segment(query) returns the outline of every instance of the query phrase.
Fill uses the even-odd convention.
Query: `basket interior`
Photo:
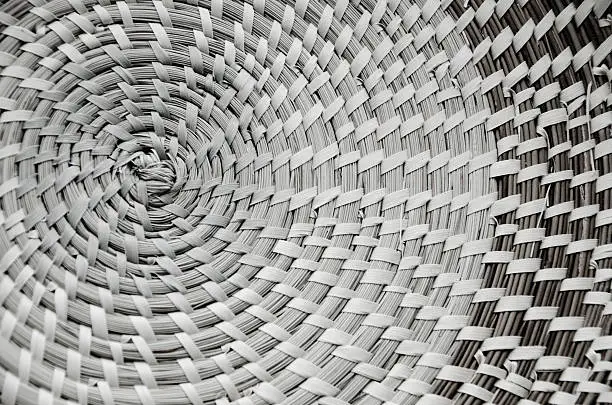
[[[0,6],[0,404],[112,404],[319,405],[574,404],[612,403],[609,374],[612,369],[612,246],[611,33],[610,0],[443,0],[246,0],[115,1],[111,0],[6,0]]]

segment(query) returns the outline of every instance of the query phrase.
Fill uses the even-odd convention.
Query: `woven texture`
[[[610,0],[409,0],[179,0],[149,1],[79,0],[4,0],[0,5],[0,398],[1,404],[113,404],[318,405],[579,404],[611,403],[612,337],[612,96]]]

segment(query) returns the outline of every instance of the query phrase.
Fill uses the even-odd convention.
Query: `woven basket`
[[[578,404],[611,403],[612,337],[612,93],[610,0],[412,0],[246,0],[115,1],[111,0],[4,0],[0,6],[0,396],[1,404],[114,404],[319,405]]]

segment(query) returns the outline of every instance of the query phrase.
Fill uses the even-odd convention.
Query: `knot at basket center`
[[[123,179],[122,187],[129,187],[129,193],[132,199],[147,207],[160,207],[173,203],[185,182],[186,172],[185,164],[180,157],[163,150],[159,152],[153,148],[144,147],[132,153],[125,167],[124,172],[127,176]]]

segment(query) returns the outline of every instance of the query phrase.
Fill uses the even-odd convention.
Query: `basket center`
[[[173,202],[181,188],[175,159],[168,155],[160,156],[156,150],[151,148],[143,148],[143,149],[133,153],[128,164],[128,168],[132,175],[136,186],[130,189],[131,196],[137,201],[146,206],[159,207]]]

